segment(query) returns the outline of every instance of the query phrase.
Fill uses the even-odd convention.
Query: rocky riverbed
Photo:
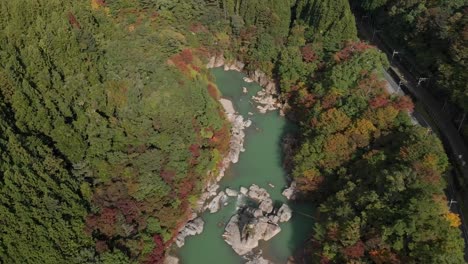
[[[239,162],[239,154],[245,151],[244,147],[245,129],[252,124],[251,118],[255,121],[256,133],[252,129],[253,136],[261,131],[270,137],[271,132],[264,132],[258,120],[271,120],[271,114],[265,115],[258,114],[277,109],[281,106],[278,102],[276,84],[260,71],[253,71],[248,73],[247,77],[243,76],[241,80],[245,81],[229,88],[231,92],[238,88],[239,97],[228,91],[225,96],[233,99],[233,102],[225,98],[219,100],[223,107],[227,119],[231,124],[231,136],[230,147],[223,160],[218,174],[212,176],[212,180],[205,188],[197,207],[192,214],[188,222],[180,231],[175,244],[180,247],[184,245],[186,237],[200,234],[203,230],[207,230],[200,236],[189,241],[190,249],[185,246],[182,252],[187,252],[191,250],[195,253],[204,250],[191,242],[200,239],[208,244],[218,239],[206,240],[207,233],[212,234],[213,230],[218,230],[219,245],[226,243],[222,248],[228,249],[225,255],[236,252],[245,261],[249,263],[271,263],[262,257],[274,260],[267,249],[265,256],[261,253],[265,246],[260,241],[268,241],[279,234],[279,236],[289,236],[291,231],[289,223],[281,225],[291,219],[292,211],[289,206],[280,202],[285,200],[281,195],[281,187],[285,184],[284,180],[276,180],[264,182],[258,182],[259,177],[273,177],[270,179],[284,178],[281,172],[281,166],[274,170],[264,171],[253,180],[268,189],[275,199],[264,189],[255,184],[248,187],[239,187],[246,183],[251,185],[252,181],[247,181],[235,188],[228,188],[226,182],[222,182],[223,190],[218,184],[230,164]],[[211,59],[208,68],[224,66],[224,70],[243,72],[244,65],[239,62],[226,63],[224,58],[218,56]],[[271,142],[276,140],[268,138],[263,144],[268,158],[267,164],[275,165],[276,158],[268,153],[280,153],[277,149],[270,149]],[[289,198],[294,197],[294,185],[284,191],[283,195]],[[261,85],[261,91],[256,84],[250,85],[249,82],[255,82]],[[257,160],[250,155],[249,161]],[[199,259],[214,259],[210,257],[202,257]],[[197,216],[204,212],[203,219]],[[210,248],[219,248],[214,243]],[[223,87],[230,87],[228,81]],[[186,258],[184,262],[194,258],[192,254],[192,258]],[[275,240],[269,243],[276,244]],[[212,219],[218,219],[214,223]],[[282,233],[280,227],[284,228]],[[233,252],[226,245],[232,248]],[[276,129],[280,127],[272,126]],[[275,135],[277,130],[273,130]],[[219,69],[215,71],[223,71]]]

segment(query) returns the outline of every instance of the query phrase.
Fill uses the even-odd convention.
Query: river
[[[222,191],[227,187],[237,190],[242,186],[246,187],[255,184],[266,189],[274,201],[285,202],[293,209],[293,216],[289,222],[280,224],[281,232],[266,243],[262,240],[259,247],[262,249],[264,258],[276,263],[286,263],[289,256],[293,254],[303,243],[311,233],[313,229],[314,220],[305,215],[313,215],[313,207],[304,204],[290,203],[280,194],[287,184],[285,171],[282,166],[282,158],[281,139],[287,133],[295,130],[295,126],[285,118],[280,116],[278,111],[262,114],[257,111],[251,99],[261,88],[257,83],[247,83],[243,81],[244,74],[234,71],[225,71],[221,68],[215,68],[212,72],[222,96],[232,101],[235,109],[246,119],[251,119],[253,124],[245,130],[246,135],[244,144],[245,152],[241,153],[238,163],[232,164],[219,184]],[[222,238],[225,225],[236,211],[236,197],[230,197],[228,205],[220,209],[217,213],[211,214],[207,212],[201,215],[205,223],[203,234],[187,238],[183,247],[175,252],[180,259],[180,264],[209,264],[213,263],[234,264],[244,263],[247,261],[236,254],[233,250]],[[248,93],[244,94],[241,87],[247,87]],[[250,111],[254,115],[249,115]]]

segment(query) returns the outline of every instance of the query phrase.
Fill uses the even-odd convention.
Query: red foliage
[[[327,109],[328,109],[334,106],[337,101],[338,97],[338,95],[331,93],[332,94],[328,94],[322,98],[321,102],[322,104],[322,108]]]
[[[127,200],[119,200],[116,204],[117,207],[122,214],[125,218],[126,223],[130,224],[131,223],[138,220],[141,216],[141,212],[139,208],[139,204],[135,201],[130,199],[125,199]]]
[[[106,0],[95,0],[95,3],[99,5],[100,6],[106,6],[107,5],[105,1]]]
[[[96,250],[98,253],[102,253],[108,250],[109,249],[107,245],[106,241],[98,240],[95,245]]]
[[[210,84],[208,84],[208,92],[210,96],[214,99],[218,100],[219,98],[218,90],[217,89],[214,85]]]
[[[86,220],[87,230],[88,232],[94,230],[98,230],[103,234],[109,237],[113,236],[114,235],[115,229],[115,223],[116,225],[118,211],[115,209],[106,207],[102,209],[101,210],[100,214],[96,214],[94,215],[88,216]]]
[[[363,242],[362,241],[358,241],[357,243],[344,249],[343,250],[343,254],[347,256],[349,258],[356,258],[356,259],[361,257],[364,256],[365,250],[365,246]]]
[[[256,38],[257,34],[257,28],[254,26],[250,26],[246,28],[243,28],[240,33],[240,38],[244,41],[251,41]]]
[[[191,151],[192,157],[197,158],[200,156],[200,145],[196,144],[192,144],[189,148],[190,153]]]
[[[74,28],[79,29],[82,27],[80,25],[73,13],[69,12],[68,14],[68,18],[69,22]]]
[[[341,51],[337,52],[334,56],[334,61],[339,62],[344,61],[349,59],[356,53],[361,53],[368,49],[372,48],[372,46],[367,44],[367,43],[359,41],[360,42],[347,42],[345,46]]]
[[[191,64],[193,61],[193,55],[190,49],[184,49],[180,54],[180,56],[183,62],[185,62],[187,64]]]
[[[166,170],[162,170],[161,173],[161,177],[166,183],[171,184],[173,181],[174,175],[175,177],[175,172]]]
[[[440,185],[441,179],[441,175],[433,169],[427,166],[420,162],[416,162],[413,164],[413,168],[417,174],[421,177],[424,182],[434,185]]]
[[[205,26],[199,22],[197,22],[190,25],[190,31],[195,33],[204,32],[206,33],[209,32]]]
[[[383,95],[379,95],[371,100],[370,103],[371,108],[374,109],[385,106],[389,103],[387,96]]]
[[[178,195],[181,200],[183,200],[192,192],[194,185],[193,180],[189,178],[186,178],[180,183],[179,188],[179,195]]]
[[[317,55],[310,45],[307,45],[303,47],[302,46],[301,51],[303,58],[304,61],[309,63],[314,61],[318,59],[318,57]]]
[[[320,259],[320,264],[327,264],[331,263],[331,260],[327,257],[322,255]]]
[[[184,72],[188,72],[189,68],[187,66],[193,62],[193,55],[190,49],[186,49],[184,50],[178,54],[174,55],[171,59],[171,60],[175,65],[178,68],[182,71]]]
[[[404,111],[413,112],[414,108],[414,105],[411,99],[407,96],[401,96],[403,97],[399,97],[393,104],[393,106],[397,109],[401,111]]]
[[[364,91],[366,96],[372,93],[374,94],[385,93],[385,90],[386,82],[378,77],[377,75],[373,73],[368,75],[368,73],[367,72],[363,72],[360,74],[364,75],[361,81],[359,82],[357,87],[361,90]]]
[[[196,66],[197,65],[192,65],[192,69],[196,71],[196,72],[200,72],[201,71],[200,67]]]
[[[153,240],[155,244],[155,246],[145,262],[145,263],[150,264],[160,264],[164,262],[165,250],[165,246],[161,236],[157,234],[153,236]]]

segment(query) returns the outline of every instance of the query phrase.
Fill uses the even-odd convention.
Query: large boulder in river
[[[235,190],[228,188],[226,188],[225,191],[226,195],[232,197],[239,195],[237,194],[239,193]]]
[[[292,216],[292,211],[290,207],[288,205],[284,204],[278,209],[277,216],[279,217],[279,221],[281,222],[285,222],[289,221]]]
[[[259,202],[261,202],[265,200],[270,197],[269,193],[264,189],[255,184],[254,184],[249,187],[248,196],[253,199]]]
[[[243,210],[238,214],[234,215],[227,224],[223,236],[225,240],[233,249],[238,255],[244,255],[250,252],[259,245],[259,240],[263,240],[267,241],[280,232],[281,228],[276,224],[270,222],[268,218],[263,216],[256,218],[249,212],[251,210]]]

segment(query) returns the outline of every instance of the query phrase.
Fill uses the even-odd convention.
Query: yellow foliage
[[[109,7],[102,6],[104,5],[98,0],[91,0],[91,8],[94,10],[100,10],[98,9],[103,8],[103,10],[108,16],[110,12],[110,11]]]
[[[369,111],[365,114],[375,125],[377,128],[382,129],[386,129],[390,127],[394,121],[397,116],[399,112],[398,110],[391,106],[386,106],[386,107],[375,109],[377,110]]]
[[[439,160],[437,156],[432,153],[425,155],[422,161],[423,165],[426,167],[431,169],[435,171],[439,171],[438,168],[438,164]]]
[[[317,177],[321,175],[320,174],[316,169],[310,169],[305,171],[304,170],[303,174],[305,178],[312,179]]]
[[[93,10],[98,10],[100,7],[99,2],[98,4],[97,0],[91,0],[91,6]]]
[[[444,216],[449,221],[450,225],[450,226],[455,227],[459,227],[461,225],[461,221],[459,215],[451,212],[450,212]]]

